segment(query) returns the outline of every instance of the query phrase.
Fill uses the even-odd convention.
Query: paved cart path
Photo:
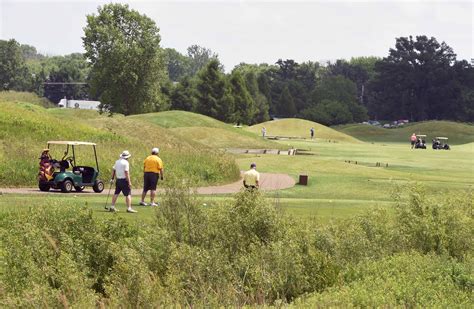
[[[295,184],[295,180],[287,174],[267,173],[260,173],[260,188],[265,191],[279,190],[293,187]],[[197,193],[206,195],[236,193],[243,187],[242,178],[238,181],[230,184],[215,186],[201,187],[197,188]],[[36,188],[0,188],[0,194],[64,194],[57,190],[52,190],[48,192],[43,192]],[[78,193],[73,190],[70,194],[95,194],[89,186],[82,193]],[[132,188],[132,195],[135,196],[141,195],[142,188],[137,188],[139,189]],[[106,189],[100,194],[108,194],[108,184],[106,184]],[[162,191],[160,188],[158,191]]]

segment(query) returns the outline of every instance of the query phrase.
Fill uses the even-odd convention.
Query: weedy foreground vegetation
[[[408,196],[396,196],[395,216],[391,216],[383,209],[374,208],[362,215],[322,225],[282,214],[259,192],[242,191],[234,196],[233,200],[207,207],[185,187],[176,183],[165,195],[151,222],[129,223],[118,216],[106,219],[93,218],[91,208],[62,205],[37,205],[25,211],[1,213],[2,260],[0,298],[3,307],[116,307],[149,308],[160,306],[228,306],[292,304],[297,307],[333,306],[344,307],[386,306],[415,307],[468,307],[473,305],[473,202],[472,195],[439,199],[430,198],[420,186],[410,187]]]

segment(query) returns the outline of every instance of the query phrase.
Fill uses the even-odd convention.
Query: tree
[[[349,111],[350,117],[343,116],[339,117],[334,116],[330,116],[328,121],[332,122],[332,124],[339,123],[343,120],[359,122],[363,121],[367,119],[367,109],[357,101],[357,93],[356,84],[350,80],[340,75],[328,76],[322,79],[321,83],[314,90],[312,98],[312,107],[318,106],[325,100],[327,105],[331,102],[336,102],[344,107],[344,110]],[[328,106],[320,107],[319,110],[328,110]],[[334,110],[341,110],[338,105]],[[307,115],[308,111],[305,112]]]
[[[207,66],[200,71],[197,77],[197,93],[196,91],[197,102],[196,111],[202,114],[224,121],[232,117],[234,111],[233,102],[229,97],[229,93],[228,92],[226,98],[223,98],[226,93],[227,86],[224,78],[224,74],[221,70],[219,61],[216,59],[212,59],[207,65]]]
[[[191,75],[191,59],[183,55],[174,49],[170,48],[166,48],[164,51],[165,66],[167,67],[169,79],[173,81],[178,81],[185,76]]]
[[[267,98],[261,93],[258,93],[255,99],[254,100],[256,109],[256,113],[254,118],[253,123],[259,123],[267,121],[270,119],[269,114],[269,106]]]
[[[194,111],[196,108],[196,92],[195,87],[192,80],[188,75],[180,81],[172,91],[170,99],[171,99],[171,108],[177,110]]]
[[[456,80],[457,76],[453,67],[456,63],[456,56],[451,48],[445,42],[439,43],[434,37],[418,36],[415,39],[411,36],[397,38],[395,48],[389,49],[389,56],[376,63],[375,69],[377,74],[375,79],[370,85],[374,95],[369,109],[374,116],[384,119],[409,119],[415,121],[431,119],[453,119],[457,116],[452,114],[453,107],[462,99],[462,92]]]
[[[270,107],[272,105],[271,102],[272,98],[271,93],[271,88],[270,84],[269,79],[265,73],[263,73],[258,75],[257,79],[259,92],[263,94],[267,100],[267,101]]]
[[[129,5],[117,4],[107,4],[98,8],[98,15],[88,15],[83,42],[87,57],[92,65],[90,81],[92,95],[99,98],[102,103],[102,107],[111,112],[118,112],[126,115],[164,109],[163,101],[160,101],[160,81],[163,77],[163,63],[159,45],[160,41],[159,30],[152,19],[134,10],[129,9]]]
[[[90,71],[90,67],[83,54],[78,53],[74,53],[69,55],[49,57],[42,59],[43,68],[47,70],[47,75],[46,82],[68,83],[77,82],[86,82]],[[64,97],[71,99],[88,99],[88,85],[78,84],[44,84],[44,96],[51,101],[56,103]]]
[[[253,117],[250,121],[250,123],[258,123],[263,122],[269,120],[269,105],[266,96],[262,94],[259,90],[257,75],[254,70],[249,70],[243,74],[245,74],[245,83],[248,90],[253,100],[255,108],[255,113]]]
[[[334,125],[348,123],[354,121],[351,113],[347,106],[342,103],[337,101],[324,99],[317,105],[303,110],[300,114],[301,117],[307,119],[326,125]]]
[[[290,93],[288,86],[285,86],[282,91],[281,94],[279,101],[278,111],[280,115],[285,116],[294,117],[297,111],[296,110],[295,104],[293,98]]]
[[[190,60],[190,73],[192,77],[196,74],[210,62],[211,60],[218,59],[218,55],[214,53],[209,49],[202,47],[198,45],[192,45],[187,49],[187,53]]]
[[[235,120],[241,123],[248,124],[252,123],[255,115],[257,112],[254,101],[247,88],[241,73],[239,71],[235,71],[231,74],[229,82],[232,96],[233,96],[235,112]]]
[[[22,54],[22,51],[19,43],[13,39],[8,41],[0,40],[0,90],[26,90],[30,81],[31,77],[25,64],[25,60]]]
[[[25,60],[34,60],[43,59],[46,57],[43,55],[38,53],[36,48],[33,46],[25,44],[21,44],[21,48],[22,54]]]
[[[328,71],[327,73],[331,76],[336,76],[340,75],[350,80],[356,84],[357,94],[358,101],[362,104],[366,104],[366,89],[369,78],[369,73],[366,68],[367,64],[362,65],[362,60],[353,60],[352,62],[348,62],[344,60],[338,60],[334,63],[328,65]]]

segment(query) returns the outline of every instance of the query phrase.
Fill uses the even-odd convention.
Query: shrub
[[[437,254],[447,254],[458,259],[464,259],[468,253],[472,253],[474,246],[474,240],[472,236],[474,233],[474,228],[472,210],[474,204],[473,197],[471,193],[454,197],[440,198],[427,196],[425,189],[421,185],[416,185],[408,191],[409,195],[407,199],[402,198],[399,193],[395,195],[397,203],[396,210],[396,215],[397,229],[400,234],[401,243],[409,250],[411,249],[418,250],[423,253],[433,252]],[[402,192],[406,190],[398,190],[398,192]]]
[[[0,274],[0,305],[6,307],[132,307],[187,306],[206,307],[286,304],[303,295],[313,295],[307,300],[298,300],[295,305],[314,306],[364,307],[369,306],[464,306],[472,302],[472,200],[470,196],[431,201],[418,186],[410,189],[408,198],[397,197],[396,215],[391,217],[384,210],[372,209],[364,215],[320,227],[308,221],[299,221],[283,215],[269,203],[262,192],[243,190],[230,199],[211,206],[204,206],[183,181],[176,181],[166,190],[162,206],[157,209],[155,221],[150,223],[130,224],[116,215],[102,221],[94,219],[90,208],[73,205],[60,205],[52,199],[46,199],[44,204],[21,211],[0,214],[2,268]]]
[[[449,258],[432,255],[423,255],[416,252],[399,254],[376,261],[369,261],[362,263],[356,267],[352,275],[352,280],[341,285],[332,287],[320,294],[315,294],[310,297],[300,299],[294,303],[295,307],[407,307],[472,307],[472,290],[474,282],[472,275],[472,270],[467,265],[459,263]]]

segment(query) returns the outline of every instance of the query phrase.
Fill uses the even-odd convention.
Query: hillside
[[[472,142],[474,141],[474,126],[469,124],[446,121],[425,121],[427,122],[412,123],[400,128],[386,129],[383,128],[360,124],[355,124],[335,127],[337,130],[341,132],[367,142],[397,142],[404,143],[408,141],[412,133],[427,135],[427,142],[437,136],[445,136],[449,138],[449,144],[462,144]]]
[[[190,127],[201,127],[222,128],[226,128],[228,125],[220,121],[207,116],[190,112],[184,111],[166,111],[162,112],[156,113],[151,113],[136,115],[129,116],[128,118],[132,119],[136,119],[142,121],[147,121],[157,125],[161,127],[167,128]]]
[[[246,128],[249,131],[260,135],[262,127],[265,127],[268,136],[272,136],[276,135],[281,136],[295,136],[309,138],[310,136],[310,128],[314,126],[315,132],[315,139],[333,140],[350,143],[361,143],[358,139],[337,131],[333,129],[311,121],[293,118],[287,118],[289,119],[284,119],[269,121]]]
[[[241,128],[237,128],[231,125],[209,117],[204,115],[183,111],[167,111],[163,112],[135,115],[126,118],[142,123],[149,123],[168,129],[190,143],[196,142],[214,148],[256,148],[279,149],[283,146],[272,141],[262,139],[247,131]]]
[[[232,157],[198,143],[182,139],[179,135],[170,130],[117,115],[113,117],[101,116],[97,112],[87,111],[47,109],[39,105],[21,101],[24,97],[19,95],[19,99],[0,97],[0,186],[31,186],[36,184],[36,175],[38,167],[38,157],[48,140],[76,140],[96,142],[102,179],[109,179],[111,172],[111,166],[125,148],[133,154],[130,160],[134,185],[142,185],[142,162],[153,146],[161,148],[160,155],[164,161],[167,178],[173,177],[192,179],[200,185],[230,182],[239,178],[239,171]],[[84,164],[93,164],[92,149],[78,149],[76,155]],[[59,145],[52,149],[54,158],[62,157],[63,150]]]

